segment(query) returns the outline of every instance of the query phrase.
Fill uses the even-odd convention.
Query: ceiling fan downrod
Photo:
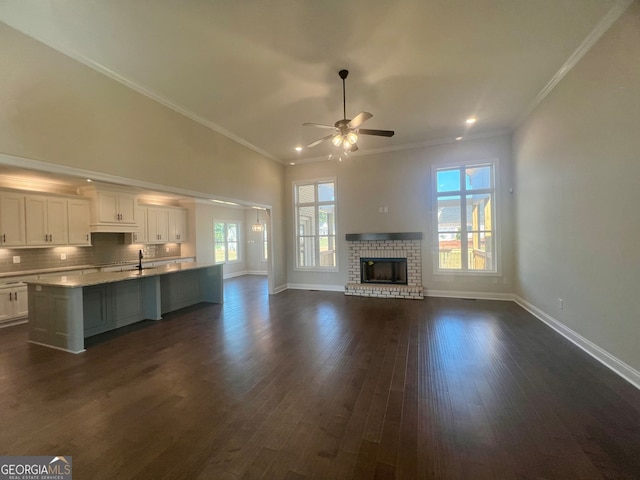
[[[345,81],[348,76],[349,72],[348,70],[344,69],[339,71],[339,75],[342,80],[343,88],[343,119],[347,120],[346,119],[346,92]]]

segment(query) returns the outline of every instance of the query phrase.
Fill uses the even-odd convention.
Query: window
[[[336,258],[335,180],[327,180],[304,183],[294,184],[294,193],[296,229],[296,267],[302,269],[327,270],[336,270],[337,265]]]
[[[484,164],[455,166],[435,169],[436,188],[435,189],[437,212],[434,230],[437,236],[438,250],[438,257],[435,263],[438,272],[496,272],[495,197],[494,164],[486,163]]]
[[[262,247],[261,260],[264,261],[268,260],[268,244],[267,229],[267,225],[265,224],[263,225],[262,238]]]
[[[215,262],[220,263],[239,261],[239,239],[238,235],[240,230],[240,225],[236,222],[216,222],[214,224],[214,240]]]

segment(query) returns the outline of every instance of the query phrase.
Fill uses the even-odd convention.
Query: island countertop
[[[119,272],[98,272],[83,274],[53,276],[36,280],[25,280],[24,283],[35,285],[73,288],[84,287],[103,284],[150,277],[172,273],[212,267],[218,265],[213,263],[193,262],[186,262],[163,265],[151,268],[143,268],[143,271],[134,270]]]

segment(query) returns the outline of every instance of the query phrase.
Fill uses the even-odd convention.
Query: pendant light
[[[259,216],[259,211],[260,210],[256,209],[256,223],[252,225],[252,231],[255,232],[260,233],[258,232],[263,232],[264,228],[264,225],[260,223]]]

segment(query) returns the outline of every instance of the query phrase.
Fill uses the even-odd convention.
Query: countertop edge
[[[99,272],[66,276],[52,277],[36,280],[26,280],[22,282],[29,285],[52,287],[73,288],[79,288],[131,280],[154,277],[168,274],[188,271],[214,267],[218,267],[222,268],[222,264],[191,262],[183,262],[164,265],[146,269],[140,272],[136,271],[112,272]]]

